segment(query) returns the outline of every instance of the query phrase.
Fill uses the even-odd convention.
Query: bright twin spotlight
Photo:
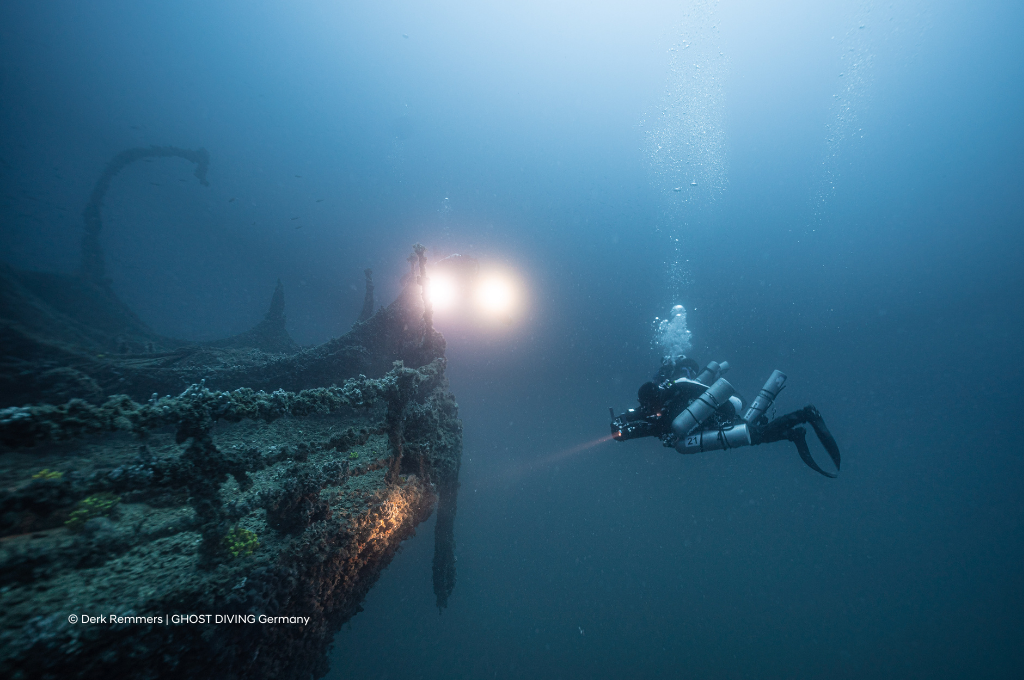
[[[475,294],[477,306],[485,314],[495,316],[507,316],[514,311],[516,299],[516,293],[514,285],[508,278],[492,274],[478,283]]]
[[[458,305],[460,296],[459,286],[457,280],[447,272],[441,272],[430,275],[427,293],[434,310],[438,312],[444,312],[452,309]]]
[[[453,315],[510,323],[522,306],[523,299],[522,288],[515,276],[509,272],[491,267],[481,267],[474,259],[463,256],[451,256],[437,262],[428,274],[429,280],[427,294],[435,312],[443,316]]]

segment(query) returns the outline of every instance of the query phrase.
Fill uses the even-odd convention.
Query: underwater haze
[[[278,278],[287,292],[288,333],[302,346],[323,342],[348,330],[363,304],[363,268],[373,267],[379,302],[395,299],[412,243],[423,242],[432,261],[457,252],[511,274],[520,285],[518,314],[493,325],[438,311],[434,324],[447,338],[448,373],[465,428],[456,534],[459,582],[440,616],[431,589],[432,520],[408,541],[335,642],[328,678],[1014,678],[1024,676],[1024,465],[1018,400],[1024,374],[1024,40],[1024,6],[1017,2],[715,1],[651,2],[57,2],[0,4],[0,260],[21,270],[76,271],[84,207],[107,161],[124,148],[157,145],[209,150],[208,187],[182,158],[135,164],[116,177],[106,197],[102,241],[113,290],[156,332],[194,341],[241,333],[261,319]],[[842,471],[832,480],[808,470],[789,442],[684,457],[653,438],[610,442],[607,411],[636,407],[637,390],[659,367],[658,322],[682,304],[690,357],[731,363],[730,382],[751,397],[775,368],[790,376],[778,413],[815,404],[842,448]]]

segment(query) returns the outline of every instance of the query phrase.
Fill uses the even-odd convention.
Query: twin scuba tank
[[[785,385],[786,375],[777,370],[773,372],[739,422],[732,422],[725,426],[705,428],[701,427],[709,418],[731,400],[734,405],[741,403],[735,396],[735,388],[721,376],[729,369],[728,362],[710,362],[698,376],[696,382],[710,386],[674,418],[671,431],[677,436],[676,450],[681,453],[694,453],[735,448],[752,444],[750,428],[757,425]]]

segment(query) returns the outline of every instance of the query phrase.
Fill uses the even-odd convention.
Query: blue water
[[[435,319],[448,341],[449,374],[466,429],[457,524],[458,585],[440,617],[430,588],[431,524],[407,544],[334,644],[331,678],[873,677],[900,678],[1020,677],[1024,671],[1024,547],[1019,392],[1022,380],[1024,188],[1024,8],[1014,2],[844,2],[480,3],[47,2],[0,5],[0,257],[19,268],[72,271],[77,267],[82,205],[107,160],[123,148],[158,144],[210,150],[209,187],[200,187],[183,159],[137,164],[117,177],[107,197],[103,241],[114,289],[157,332],[206,340],[244,331],[261,318],[278,277],[286,287],[289,332],[303,345],[344,333],[362,306],[362,269],[373,266],[381,301],[395,296],[411,244],[422,241],[435,259],[457,251],[516,273],[525,303],[511,324],[486,325],[455,315]],[[805,468],[788,443],[684,458],[653,440],[606,442],[608,406],[622,412],[658,366],[653,324],[675,304],[685,305],[695,359],[730,361],[730,381],[750,396],[775,367],[790,375],[779,412],[815,403],[844,451],[840,478],[830,481]]]

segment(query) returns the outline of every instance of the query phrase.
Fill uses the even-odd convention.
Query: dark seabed
[[[327,678],[1016,678],[1024,675],[1024,474],[1018,397],[1024,377],[1024,41],[1024,7],[1015,2],[687,2],[679,3],[475,2],[311,3],[179,2],[160,7],[130,2],[8,2],[0,10],[0,261],[19,270],[76,271],[84,208],[106,162],[123,149],[165,144],[210,152],[206,187],[180,157],[135,164],[114,178],[105,200],[102,242],[113,290],[156,333],[199,342],[244,333],[262,318],[278,278],[287,292],[287,330],[300,346],[318,345],[349,330],[363,304],[363,269],[373,267],[379,303],[396,299],[412,243],[424,243],[431,262],[458,252],[512,282],[513,306],[498,316],[459,307],[435,310],[434,325],[447,338],[447,372],[464,427],[456,537],[458,583],[440,615],[431,589],[434,517],[419,526],[334,641]],[[838,479],[815,475],[788,442],[683,457],[653,438],[610,442],[607,407],[623,412],[660,365],[654,323],[683,304],[697,362],[729,360],[729,381],[752,397],[774,368],[789,375],[777,412],[816,405],[843,450]],[[814,439],[811,452],[827,470],[828,458]]]

